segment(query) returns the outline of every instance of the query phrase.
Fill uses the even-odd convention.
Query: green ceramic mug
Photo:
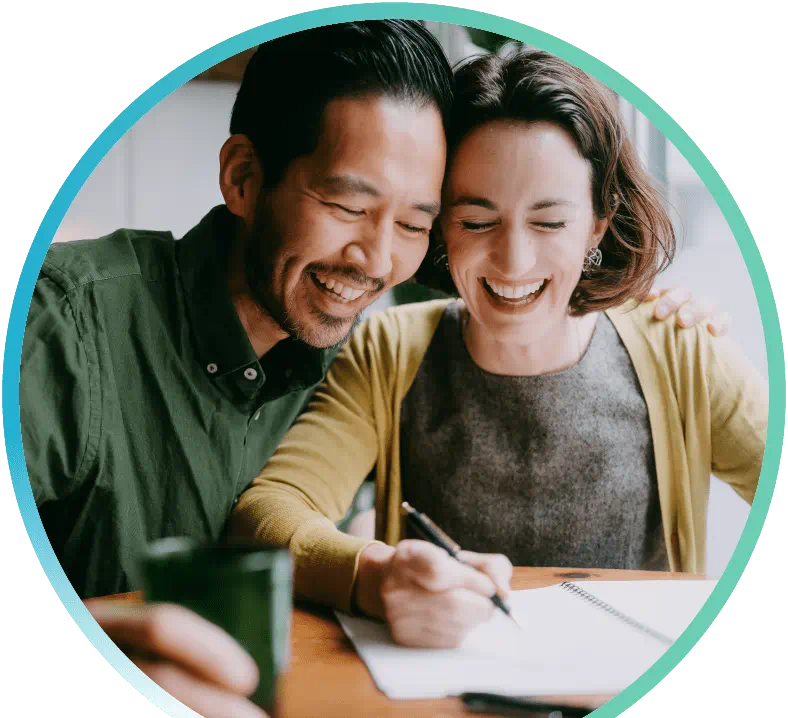
[[[289,660],[292,610],[292,562],[287,550],[240,545],[200,545],[183,538],[166,538],[150,544],[140,563],[146,601],[176,603],[182,605],[222,628],[240,643],[256,661],[261,681],[251,699],[271,716],[276,716],[277,684]]]

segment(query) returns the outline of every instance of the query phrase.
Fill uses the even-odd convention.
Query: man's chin
[[[342,346],[347,342],[354,330],[361,320],[360,311],[354,318],[337,318],[321,313],[317,316],[313,313],[304,321],[294,323],[290,334],[295,338],[317,349],[325,349]]]

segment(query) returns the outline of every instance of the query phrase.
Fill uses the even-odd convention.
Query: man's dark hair
[[[251,140],[263,168],[265,188],[272,188],[281,181],[290,163],[298,157],[310,154],[317,148],[325,106],[333,99],[343,97],[385,96],[422,106],[434,106],[439,110],[446,124],[452,96],[452,77],[451,68],[437,39],[418,21],[383,20],[336,24],[288,35],[260,45],[248,64],[233,108],[230,126],[230,134],[244,134]]]

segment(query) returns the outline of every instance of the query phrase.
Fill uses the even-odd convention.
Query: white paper
[[[444,697],[472,691],[522,695],[616,694],[644,673],[669,647],[557,585],[546,588],[512,592],[510,603],[523,631],[500,612],[469,635],[460,648],[440,650],[405,648],[394,643],[385,624],[337,613],[339,621],[368,668],[377,686],[390,698],[411,699]],[[638,622],[676,639],[697,613],[717,583],[713,581],[647,581],[643,582],[583,581],[575,584]]]

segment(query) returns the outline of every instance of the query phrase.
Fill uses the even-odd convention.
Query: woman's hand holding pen
[[[354,596],[357,607],[366,614],[387,619],[394,641],[402,645],[429,648],[457,647],[472,628],[490,619],[496,609],[489,598],[497,592],[504,598],[509,594],[512,566],[505,556],[494,554],[480,554],[464,551],[459,557],[464,563],[452,559],[446,551],[427,542],[418,540],[404,540],[394,548],[377,543],[367,547],[360,556]]]

